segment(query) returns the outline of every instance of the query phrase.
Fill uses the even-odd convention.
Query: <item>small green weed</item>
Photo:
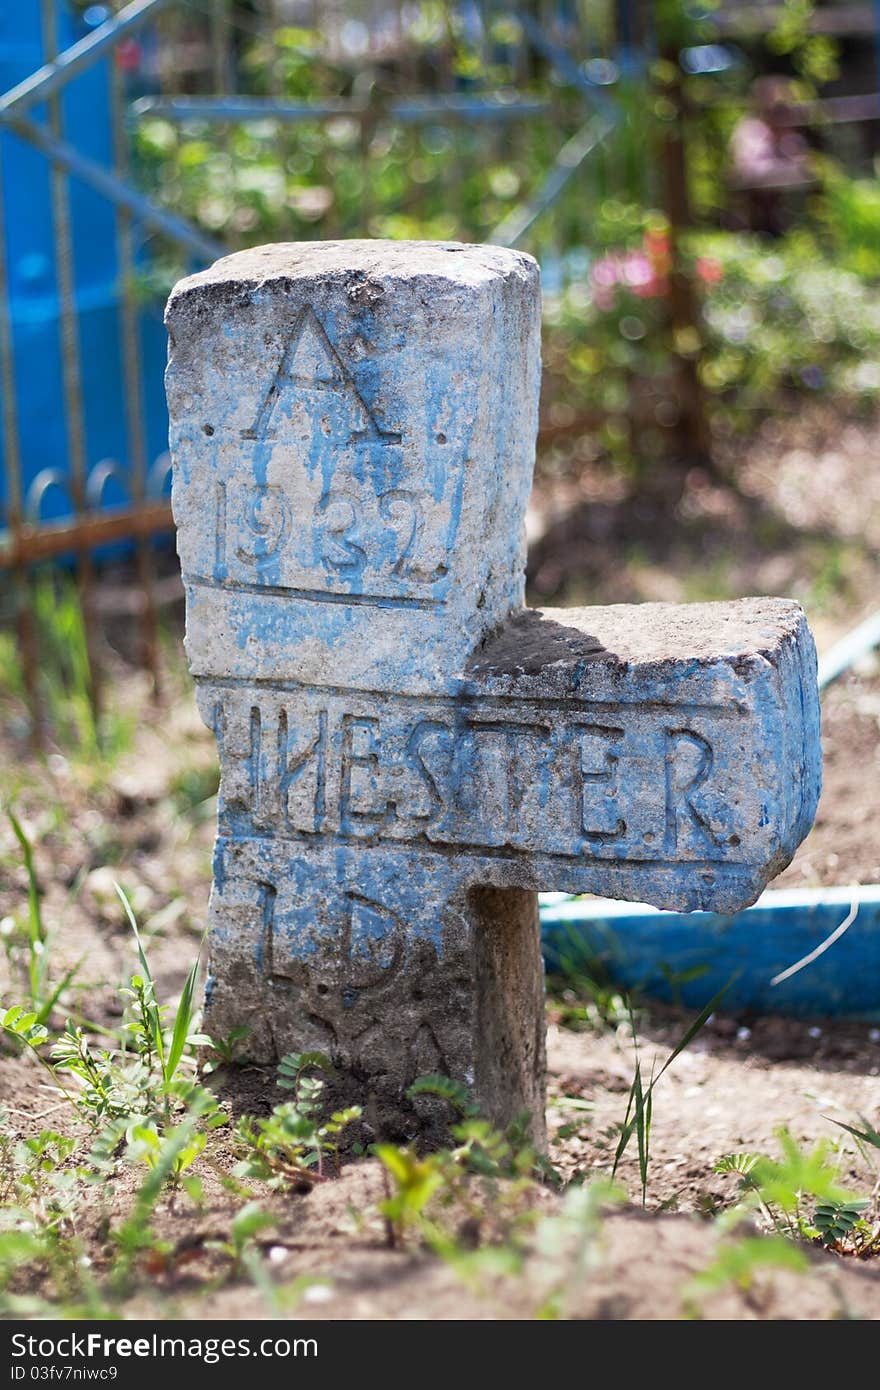
[[[43,917],[41,905],[41,892],[35,866],[33,845],[22,823],[12,808],[7,807],[7,817],[20,848],[27,880],[27,914],[23,921],[13,918],[13,930],[2,938],[11,970],[17,968],[19,943],[23,943],[28,992],[28,1005],[34,1012],[38,1023],[47,1023],[61,996],[75,978],[81,962],[68,969],[55,984],[50,983],[50,935]]]
[[[199,960],[193,963],[172,1018],[166,1023],[167,1008],[157,1000],[154,980],[129,902],[118,890],[136,940],[140,969],[125,990],[126,1012],[117,1045],[97,1047],[87,1031],[70,1023],[62,1034],[52,1036],[36,1010],[14,1005],[0,1015],[0,1032],[31,1052],[58,1094],[87,1126],[88,1143],[47,1130],[21,1141],[0,1125],[0,1313],[41,1317],[61,1303],[69,1316],[112,1316],[116,1302],[130,1290],[138,1260],[150,1253],[159,1261],[166,1251],[152,1230],[153,1214],[164,1189],[182,1187],[195,1202],[202,1200],[201,1178],[190,1170],[205,1150],[209,1131],[228,1122],[214,1095],[195,1080],[195,1048],[208,1040],[196,1031],[194,995]],[[145,1171],[126,1217],[107,1226],[112,1252],[104,1279],[97,1281],[83,1256],[77,1233],[84,1187],[94,1188],[101,1200],[121,1161]],[[21,1279],[39,1270],[41,1283],[57,1300],[21,1291]]]
[[[533,1149],[525,1139],[527,1116],[502,1133],[480,1116],[466,1087],[446,1077],[430,1076],[419,1078],[407,1091],[410,1097],[431,1095],[447,1101],[459,1115],[449,1129],[456,1146],[419,1157],[413,1148],[380,1143],[373,1149],[386,1171],[391,1186],[387,1198],[380,1206],[390,1244],[395,1247],[412,1234],[448,1260],[461,1266],[461,1236],[474,1248],[487,1240],[496,1246],[509,1245],[523,1227],[531,1224],[535,1215],[525,1212],[524,1194],[535,1190],[542,1168]]]
[[[84,775],[100,776],[130,747],[137,721],[131,713],[109,706],[96,719],[93,696],[93,682],[86,630],[78,590],[73,580],[58,571],[45,570],[36,576],[33,592],[40,658],[40,686],[51,732],[60,747],[76,755]]]
[[[327,1119],[322,1120],[324,1081],[311,1073],[319,1071],[329,1074],[333,1071],[330,1059],[318,1051],[299,1054],[288,1054],[278,1063],[277,1078],[279,1087],[293,1091],[293,1100],[276,1106],[267,1118],[242,1117],[236,1128],[236,1136],[247,1155],[233,1170],[234,1177],[264,1181],[272,1188],[307,1185],[324,1180],[327,1159],[336,1156],[339,1135],[361,1116],[361,1107],[353,1107],[335,1112]]]
[[[130,989],[123,992],[132,1000],[134,1017],[127,1026],[135,1046],[148,1075],[152,1075],[156,1067],[161,1077],[161,1085],[166,1104],[166,1119],[169,1112],[168,1102],[187,1050],[211,1042],[207,1036],[194,1031],[195,1015],[194,996],[199,967],[198,955],[187,975],[170,1032],[165,1030],[163,1015],[167,1010],[157,1002],[154,981],[131,906],[123,890],[117,884],[117,890],[135,937],[142,973],[132,977]]]
[[[225,1255],[232,1263],[234,1269],[238,1270],[244,1264],[248,1263],[248,1257],[256,1253],[254,1238],[262,1231],[277,1224],[277,1218],[260,1207],[258,1202],[252,1201],[245,1204],[233,1217],[230,1227],[230,1237],[228,1241],[209,1242],[208,1248],[216,1250]]]
[[[731,1286],[747,1294],[751,1292],[757,1275],[766,1269],[786,1269],[802,1274],[808,1267],[808,1259],[805,1252],[782,1235],[746,1236],[720,1242],[713,1261],[689,1282],[683,1292],[684,1308],[690,1317],[701,1317],[704,1298]]]
[[[537,1298],[535,1317],[557,1318],[569,1315],[570,1299],[599,1260],[599,1239],[603,1210],[623,1199],[622,1189],[606,1181],[569,1187],[557,1212],[543,1216],[537,1199],[546,1169],[526,1140],[527,1116],[502,1133],[480,1116],[466,1088],[446,1077],[431,1076],[418,1079],[408,1091],[409,1096],[432,1095],[448,1101],[459,1114],[451,1129],[454,1147],[419,1156],[413,1148],[380,1143],[374,1150],[387,1174],[389,1192],[378,1208],[385,1220],[389,1245],[398,1246],[413,1238],[441,1257],[467,1285],[479,1291],[485,1280],[520,1276],[528,1265],[530,1297]]]
[[[875,1148],[880,1149],[880,1133],[864,1117],[860,1117],[863,1128],[860,1129],[844,1122],[836,1120],[831,1121],[855,1138],[861,1153],[865,1155],[864,1145]]]
[[[620,1187],[612,1182],[597,1180],[588,1184],[573,1186],[567,1191],[557,1214],[545,1216],[537,1222],[532,1243],[534,1259],[531,1275],[544,1291],[536,1316],[543,1320],[555,1320],[569,1316],[572,1302],[601,1261],[601,1236],[603,1217],[606,1210],[625,1201],[625,1195]]]
[[[687,1029],[658,1072],[651,1071],[647,1084],[642,1079],[641,1061],[637,1054],[634,1074],[629,1093],[626,1112],[620,1132],[612,1168],[612,1181],[616,1176],[622,1159],[634,1135],[637,1141],[642,1206],[646,1205],[650,1150],[651,1130],[653,1118],[653,1096],[656,1085],[675,1060],[699,1033],[715,1011],[726,990],[726,985],[704,1007]],[[633,1039],[637,1041],[635,1018],[629,1013]]]
[[[188,1096],[185,1117],[178,1123],[159,1133],[146,1126],[133,1126],[128,1158],[135,1162],[146,1162],[147,1172],[137,1191],[131,1211],[124,1221],[111,1232],[118,1251],[111,1273],[111,1285],[117,1297],[123,1295],[129,1287],[134,1261],[141,1252],[158,1248],[151,1226],[153,1212],[167,1183],[176,1184],[185,1170],[204,1148],[204,1136],[200,1131],[201,1124],[215,1120],[217,1115],[216,1098],[202,1088],[194,1088]]]
[[[233,1027],[224,1037],[212,1038],[209,1046],[219,1059],[219,1063],[208,1062],[205,1068],[206,1072],[214,1069],[216,1065],[231,1065],[236,1059],[242,1045],[253,1029],[248,1025]]]
[[[106,1121],[132,1116],[148,1126],[154,1118],[167,1126],[191,1083],[195,1070],[194,1048],[211,1040],[196,1031],[194,995],[199,963],[197,958],[187,976],[171,1027],[165,1027],[166,1006],[157,1003],[155,986],[131,906],[122,889],[116,888],[134,934],[141,970],[120,993],[129,1005],[122,1031],[122,1047],[96,1048],[86,1030],[68,1021],[65,1031],[51,1040],[39,1009],[13,1005],[0,1016],[0,1032],[28,1048],[62,1095],[93,1129]]]
[[[831,1147],[827,1141],[819,1141],[809,1149],[802,1147],[784,1127],[777,1132],[782,1157],[776,1159],[757,1153],[734,1153],[723,1156],[715,1166],[715,1172],[738,1175],[741,1208],[756,1208],[778,1236],[820,1243],[841,1253],[865,1253],[878,1241],[878,1236],[861,1215],[869,1204],[868,1200],[849,1193],[839,1184],[839,1165],[830,1159]]]

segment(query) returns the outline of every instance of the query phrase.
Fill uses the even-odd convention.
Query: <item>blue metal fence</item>
[[[371,235],[373,140],[392,145],[402,130],[449,150],[439,202],[455,236],[528,246],[542,255],[552,284],[568,264],[561,252],[585,211],[570,197],[564,235],[554,225],[592,154],[598,194],[606,174],[595,154],[615,123],[615,108],[604,89],[613,41],[594,19],[621,7],[565,0],[516,6],[497,0],[444,4],[407,0],[339,4],[332,0],[136,0],[121,6],[40,0],[0,13],[0,388],[4,421],[0,441],[0,563],[18,630],[31,705],[38,708],[38,660],[30,602],[32,565],[63,554],[73,556],[81,593],[98,703],[94,579],[95,549],[124,537],[134,544],[142,603],[144,657],[157,676],[152,536],[169,526],[161,282],[244,243],[267,239],[241,219],[252,170],[236,146],[242,131],[282,169],[319,130],[330,174],[340,166],[333,142],[341,127],[355,128],[362,194],[345,222],[331,200],[324,216],[293,204],[281,210],[279,236]],[[519,159],[528,150],[534,176],[495,227],[474,226],[460,194],[493,161]],[[229,214],[212,220],[184,198],[178,175],[194,148],[208,149],[213,177]],[[167,166],[137,160],[138,133],[158,130],[170,148]],[[410,178],[400,191],[400,207],[417,214],[432,191]],[[326,92],[299,93],[295,63],[321,68]]]
[[[6,211],[7,308],[14,370],[14,413],[19,443],[11,442],[9,427],[4,433],[3,450],[19,449],[22,507],[36,519],[49,520],[72,512],[72,478],[77,468],[88,474],[98,460],[131,458],[131,421],[127,406],[127,363],[120,289],[123,260],[136,261],[138,248],[122,249],[115,205],[94,186],[79,179],[66,180],[60,196],[53,164],[38,145],[6,130],[0,136]],[[116,156],[111,108],[117,73],[112,53],[102,57],[57,94],[57,124],[79,156],[112,170]],[[10,118],[17,113],[50,130],[53,119],[45,103],[15,102],[16,89],[41,68],[45,51],[39,5],[9,7],[0,18],[0,87],[5,93]],[[137,375],[146,376],[151,388],[140,402],[147,455],[154,459],[165,447],[167,424],[158,383],[166,353],[160,313],[152,306],[136,309]],[[58,5],[56,31],[59,50],[68,51],[91,31],[67,5]],[[102,500],[127,501],[118,479],[110,478]],[[78,404],[63,400],[65,373],[73,375]],[[0,500],[9,496],[8,484],[0,484]]]

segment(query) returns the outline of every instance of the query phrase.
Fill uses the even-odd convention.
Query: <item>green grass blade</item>
[[[162,1139],[157,1159],[136,1193],[132,1211],[124,1222],[112,1233],[123,1254],[130,1257],[150,1240],[149,1222],[164,1185],[174,1171],[176,1163],[191,1140],[201,1117],[208,1105],[197,1097],[192,1104],[190,1115],[178,1126],[166,1132]],[[118,1276],[127,1272],[127,1261],[114,1271]]]
[[[647,1182],[647,1162],[645,1108],[645,1094],[642,1086],[640,1062],[637,1062],[634,1079],[635,1097],[635,1127],[637,1142],[639,1170],[642,1194],[642,1203],[645,1204],[645,1198]]]
[[[32,941],[45,941],[45,930],[42,920],[39,899],[39,891],[33,857],[33,847],[23,827],[12,809],[7,807],[7,814],[14,834],[21,848],[28,882],[28,904],[29,928]]]
[[[136,919],[133,910],[125,892],[119,883],[114,881],[114,888],[122,904],[135,938],[142,971],[145,979],[152,985],[154,984],[152,974],[142,944]]]
[[[200,961],[200,952],[186,978],[176,1014],[171,1042],[167,1058],[163,1064],[163,1068],[166,1084],[172,1080],[183,1055],[193,1016],[193,999]]]
[[[28,934],[30,945],[28,971],[31,1002],[40,1004],[48,961],[46,950],[47,934],[41,913],[39,887],[33,857],[33,846],[20,822],[10,806],[6,811],[12,828],[21,849],[28,882]]]
[[[39,887],[33,857],[33,846],[11,806],[6,811],[14,834],[21,848],[28,884],[28,933],[30,944],[29,969],[29,982],[32,1002],[39,1003],[47,962],[45,949],[47,934],[41,913]]]
[[[686,1031],[672,1052],[651,1082],[652,1088],[680,1053],[684,1050],[703,1028],[717,1008],[723,997],[739,974],[737,971],[704,1007]]]
[[[644,1109],[644,1133],[642,1141],[643,1158],[641,1161],[642,1202],[643,1208],[646,1204],[647,1184],[649,1166],[650,1142],[653,1107],[653,1077],[647,1091]]]
[[[880,1132],[869,1126],[867,1121],[862,1121],[868,1128],[861,1130],[842,1121],[834,1119],[831,1122],[848,1132],[856,1138],[863,1141],[872,1146],[880,1149]]]
[[[82,956],[65,974],[53,990],[50,996],[42,1003],[38,1012],[38,1023],[46,1023],[61,995],[78,973],[86,956]]]
[[[630,1088],[626,1112],[614,1158],[611,1176],[613,1180],[616,1176],[619,1164],[628,1146],[633,1133],[636,1127],[637,1118],[633,1113],[635,1104],[636,1080],[635,1078]]]
[[[149,985],[151,1000],[148,1011],[153,1039],[153,1046],[165,1074],[165,1055],[160,1016],[155,994],[155,983],[143,947],[135,915],[126,894],[118,882],[114,882],[114,887],[120,899],[135,937],[139,959],[144,979]]]

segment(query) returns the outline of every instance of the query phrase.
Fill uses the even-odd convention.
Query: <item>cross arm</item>
[[[467,671],[469,687],[483,702],[543,715],[558,750],[551,759],[537,757],[531,780],[525,777],[517,811],[520,823],[540,814],[543,828],[530,853],[542,888],[595,891],[690,910],[734,911],[748,904],[789,861],[813,822],[821,784],[821,749],[815,647],[800,606],[782,599],[748,599],[730,603],[618,605],[598,608],[525,610],[513,616],[474,653]],[[554,812],[564,805],[567,825],[547,834]],[[535,790],[543,776],[550,788]],[[570,857],[557,857],[564,843]]]

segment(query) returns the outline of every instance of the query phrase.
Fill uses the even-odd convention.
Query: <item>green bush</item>
[[[792,233],[776,245],[743,234],[702,236],[693,242],[703,258],[712,257],[720,269],[719,279],[706,290],[704,311],[708,341],[701,369],[704,382],[712,392],[728,394],[735,388],[737,405],[746,409],[769,408],[782,390],[811,394],[826,392],[850,398],[874,398],[880,390],[880,292],[851,270],[840,265],[835,258],[823,254],[814,238],[802,233]]]
[[[673,351],[696,354],[710,412],[722,410],[734,426],[747,427],[754,415],[783,405],[785,397],[830,395],[855,403],[871,403],[880,395],[880,290],[820,244],[817,238],[799,230],[774,243],[748,233],[694,232],[687,239],[684,255],[702,302],[702,335],[692,343],[675,342],[669,328],[668,242],[661,216],[634,210],[622,222],[627,228],[616,249],[593,259],[588,279],[571,285],[546,304],[546,405],[551,411],[556,398],[587,412],[626,414],[649,455],[653,437],[675,422],[675,384],[672,372]]]
[[[852,178],[830,160],[823,160],[819,166],[823,181],[823,194],[818,202],[817,213],[837,264],[864,278],[880,280],[880,182],[875,178]]]

